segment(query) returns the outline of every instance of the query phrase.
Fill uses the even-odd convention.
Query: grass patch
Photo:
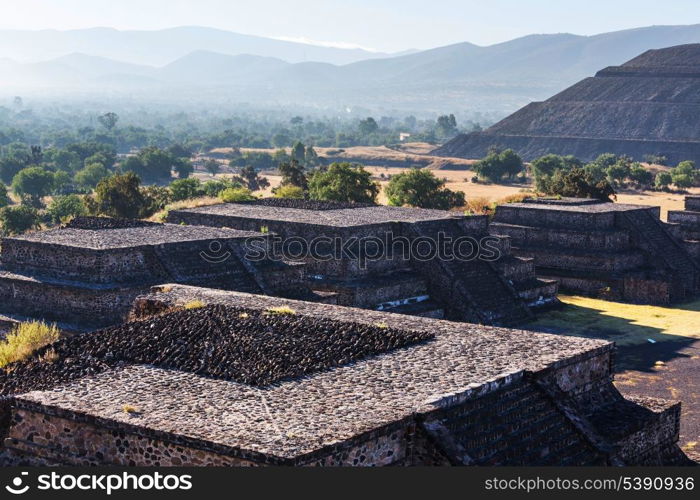
[[[199,300],[192,300],[184,305],[184,308],[189,310],[190,309],[197,309],[205,307],[206,305],[203,301]]]
[[[28,358],[33,352],[40,348],[57,341],[60,337],[60,333],[58,329],[55,325],[47,325],[46,323],[37,321],[21,323],[13,328],[4,341],[0,342],[0,367]],[[47,356],[48,352],[43,355]]]
[[[122,411],[127,414],[133,415],[135,414],[139,414],[140,412],[139,408],[135,406],[128,404],[124,404],[122,407]]]
[[[560,295],[560,299],[568,307],[542,314],[527,326],[530,329],[613,340],[619,345],[635,345],[647,343],[649,338],[655,341],[676,341],[679,337],[700,339],[700,331],[697,326],[700,322],[700,300],[671,306],[660,306],[629,304],[587,297]]]
[[[295,315],[296,311],[293,309],[287,306],[278,306],[280,307],[275,307],[267,309],[265,313],[272,315]]]
[[[170,211],[175,210],[220,204],[221,200],[217,197],[200,197],[198,198],[188,199],[175,202],[169,204],[162,210],[158,212],[146,220],[156,222],[165,222]]]

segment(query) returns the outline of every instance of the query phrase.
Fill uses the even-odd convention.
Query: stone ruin
[[[680,404],[654,399],[627,400],[613,387],[614,344],[600,340],[535,333],[301,301],[173,284],[160,287],[137,300],[130,323],[63,339],[0,373],[3,445],[0,456],[4,465],[116,465],[120,466],[243,465],[675,465],[690,463],[677,446]],[[207,305],[196,310],[185,307],[195,300]]]
[[[489,238],[487,216],[469,216],[446,211],[297,200],[264,199],[248,203],[233,203],[170,211],[168,219],[171,223],[224,227],[247,231],[268,231],[287,241],[293,241],[304,247],[298,260],[307,266],[307,285],[318,294],[326,293],[336,304],[407,314],[486,324],[508,325],[529,319],[535,309],[556,304],[557,281],[535,278],[533,259],[511,256],[509,237]],[[357,239],[386,241],[387,234],[419,246],[424,241],[439,241],[440,234],[456,240],[468,238],[480,243],[486,237],[497,252],[497,258],[452,259],[435,257],[421,258],[418,252],[407,247],[384,244],[378,257],[366,255],[370,252],[359,243],[353,247],[354,255],[324,259],[309,250],[310,243],[320,237],[346,242]]]
[[[700,263],[700,196],[685,196],[685,210],[679,211],[670,210],[668,213],[668,222],[677,225],[679,238],[683,241],[687,251],[692,255],[696,262]]]
[[[58,322],[68,330],[79,330],[115,324],[123,321],[135,298],[154,285],[166,282],[185,283],[255,293],[282,295],[304,294],[302,266],[266,260],[251,262],[244,258],[248,239],[254,236],[264,242],[266,236],[258,233],[205,227],[152,223],[140,221],[85,217],[76,219],[64,227],[2,239],[0,258],[0,314],[0,326],[18,318],[37,318]]]
[[[684,300],[696,294],[700,288],[700,268],[677,237],[678,227],[661,222],[659,207],[607,203],[584,199],[530,199],[523,202],[498,206],[489,231],[494,234],[511,236],[513,253],[518,256],[534,258],[538,277],[559,280],[562,289],[588,295],[637,303],[666,304]]]

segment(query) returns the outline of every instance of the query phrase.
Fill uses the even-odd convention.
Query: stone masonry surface
[[[345,323],[380,324],[387,327],[436,334],[432,340],[313,374],[259,388],[228,380],[212,379],[196,374],[144,365],[131,365],[73,381],[46,391],[32,392],[18,397],[19,406],[35,404],[140,427],[215,443],[226,448],[251,451],[283,458],[295,457],[446,404],[470,391],[488,390],[490,385],[502,383],[527,371],[535,372],[554,367],[560,367],[596,356],[610,358],[613,344],[597,340],[574,338],[426,319],[231,292],[224,292],[174,285],[169,291],[152,297],[175,295],[209,298],[211,303],[223,302],[254,310],[264,310],[284,304],[306,317],[337,318]],[[139,415],[128,415],[121,409],[126,403],[139,408]],[[19,365],[9,377],[27,378]],[[143,335],[148,335],[149,319],[135,324],[143,326]],[[73,364],[83,362],[76,353]],[[182,347],[186,349],[188,340],[182,338]]]

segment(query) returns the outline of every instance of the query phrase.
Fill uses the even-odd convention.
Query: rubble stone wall
[[[106,289],[68,286],[24,280],[15,280],[0,276],[0,302],[5,310],[10,310],[17,314],[30,317],[40,317],[52,321],[75,323],[94,327],[111,325],[122,322],[128,313],[136,297],[148,291],[148,286]]]

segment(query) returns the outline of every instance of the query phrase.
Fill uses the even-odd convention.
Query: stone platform
[[[313,289],[338,293],[339,304],[381,310],[489,324],[514,324],[532,317],[532,310],[557,304],[557,281],[536,278],[531,260],[511,256],[508,238],[492,238],[487,233],[488,219],[484,216],[466,216],[455,212],[397,207],[323,203],[300,200],[264,199],[249,203],[225,204],[171,211],[168,217],[169,222],[257,231],[264,230],[299,248],[296,260],[307,265],[308,285]],[[444,258],[437,254],[419,255],[420,245],[439,243],[444,236],[453,242],[471,238],[478,249],[473,259]],[[331,259],[318,255],[332,245],[334,249],[346,245],[352,255],[334,253]],[[494,255],[485,255],[488,246],[495,251]]]
[[[611,386],[615,346],[605,341],[520,331],[180,285],[167,285],[138,300],[133,315],[138,321],[61,341],[51,347],[58,357],[52,364],[38,362],[44,351],[0,376],[0,388],[9,417],[2,457],[6,464],[43,465],[508,465],[636,465],[689,463],[677,446],[680,404],[656,400],[627,401]],[[315,337],[314,350],[298,351],[307,335]],[[183,309],[194,299],[207,305],[199,309]],[[267,362],[277,376],[260,379],[256,374],[268,375]],[[266,332],[263,336],[247,333],[249,326]],[[60,364],[70,356],[70,369]]]
[[[266,236],[259,233],[192,226],[183,226],[99,218],[78,218],[67,226],[3,239],[0,257],[0,312],[74,324],[77,328],[103,326],[121,322],[135,298],[153,285],[165,282],[179,282],[258,293],[282,294],[306,289],[301,284],[303,273],[300,266],[265,260],[250,263],[244,258],[251,238],[256,238],[264,243]]]
[[[542,278],[557,279],[564,290],[611,299],[637,303],[666,304],[685,300],[696,295],[700,287],[700,268],[676,237],[677,227],[660,221],[659,208],[577,199],[534,199],[499,206],[489,230],[492,234],[510,236],[513,252],[517,256],[534,258],[537,276]]]
[[[700,263],[700,196],[686,196],[684,210],[676,210],[668,212],[668,222],[678,225],[679,238],[682,239],[687,251],[693,256],[696,261]]]

